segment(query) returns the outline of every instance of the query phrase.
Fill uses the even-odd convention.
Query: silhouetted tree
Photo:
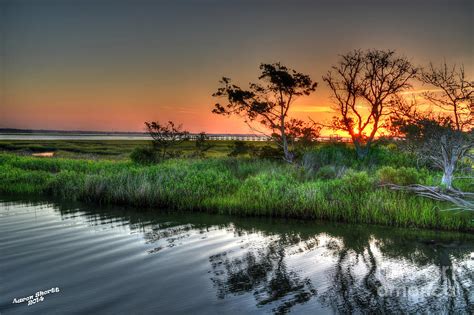
[[[202,132],[197,135],[195,142],[195,146],[196,150],[195,152],[195,156],[200,157],[204,157],[205,153],[206,152],[214,146],[214,145],[209,142],[209,136],[204,132]]]
[[[437,69],[431,62],[428,68],[422,71],[421,80],[426,84],[433,86],[435,90],[423,93],[426,99],[439,108],[451,114],[454,121],[454,126],[458,131],[463,130],[470,130],[473,126],[474,104],[474,94],[473,96],[474,82],[466,79],[464,68],[462,65],[458,67],[455,65],[451,67],[445,62]]]
[[[185,141],[189,140],[189,132],[182,129],[182,125],[176,126],[172,121],[168,121],[165,125],[158,122],[154,121],[155,122],[145,122],[146,129],[148,133],[153,139],[153,145],[163,159],[169,157],[179,155],[179,151],[170,151],[170,148],[177,146]]]
[[[313,122],[306,122],[302,120],[298,119],[290,119],[290,121],[286,122],[286,133],[289,141],[293,146],[297,145],[301,147],[306,147],[316,142],[320,134],[322,127]]]
[[[336,130],[341,130],[349,133],[355,146],[359,158],[365,158],[369,152],[372,143],[377,132],[382,125],[384,120],[390,113],[390,98],[412,86],[408,83],[418,72],[406,58],[396,56],[394,51],[372,50],[362,51],[358,49],[341,56],[340,62],[322,78],[331,90],[336,109],[339,115],[333,119],[332,128]]]
[[[272,64],[260,64],[261,74],[259,77],[260,83],[251,83],[248,90],[231,83],[231,79],[224,77],[220,82],[222,85],[213,96],[226,98],[228,103],[224,105],[217,103],[213,109],[213,113],[225,115],[238,115],[244,117],[246,123],[257,121],[270,130],[272,134],[278,135],[276,138],[278,144],[282,147],[284,155],[284,159],[289,162],[293,161],[294,156],[289,147],[286,121],[291,104],[300,96],[307,95],[315,91],[317,84],[313,82],[309,76],[288,68],[279,63]]]

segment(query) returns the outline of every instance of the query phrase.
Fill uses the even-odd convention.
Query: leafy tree
[[[285,128],[288,139],[292,146],[295,147],[305,148],[316,142],[320,134],[322,127],[318,125],[314,122],[305,122],[299,119],[290,119],[290,121],[286,122],[286,126]]]
[[[158,151],[161,158],[163,159],[177,156],[181,153],[177,150],[170,151],[171,149],[188,140],[189,140],[189,132],[182,129],[182,125],[176,126],[172,121],[168,121],[165,125],[158,122],[154,121],[152,122],[145,122],[146,129],[148,133],[153,139],[153,147]]]
[[[416,76],[417,70],[406,58],[396,56],[393,50],[369,50],[365,51],[355,50],[341,56],[339,62],[322,78],[331,90],[338,116],[333,118],[332,126],[333,130],[341,130],[349,133],[356,149],[358,157],[362,159],[366,157],[377,133],[382,126],[384,121],[390,113],[390,100],[399,93],[411,87],[409,81]]]
[[[469,130],[473,127],[474,105],[474,82],[467,79],[462,65],[458,67],[455,65],[451,67],[445,63],[437,69],[431,62],[428,68],[422,71],[421,79],[423,83],[433,86],[436,90],[424,92],[424,95],[430,102],[442,110],[451,113],[455,129],[459,131],[464,130]]]
[[[260,83],[251,83],[248,89],[244,89],[232,83],[230,79],[225,77],[219,82],[223,85],[212,95],[215,97],[222,97],[227,100],[227,104],[222,105],[218,103],[214,106],[213,113],[224,115],[238,115],[244,118],[246,123],[250,125],[251,122],[258,121],[273,134],[279,136],[274,138],[283,150],[285,160],[289,162],[293,161],[294,156],[290,149],[286,123],[289,109],[294,101],[300,96],[309,95],[316,90],[317,83],[313,82],[309,76],[288,68],[280,63],[272,64],[260,64],[261,75],[259,77]]]

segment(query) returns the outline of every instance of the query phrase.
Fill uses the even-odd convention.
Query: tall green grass
[[[348,168],[333,178],[309,176],[303,167],[297,167],[274,161],[228,158],[169,160],[159,164],[147,166],[136,165],[128,161],[96,161],[24,157],[0,153],[0,192],[57,196],[63,198],[106,204],[123,204],[146,207],[163,207],[180,210],[204,211],[214,213],[260,216],[325,219],[339,221],[380,224],[398,226],[473,231],[473,214],[444,211],[449,205],[415,196],[407,193],[391,191],[378,185],[389,177],[403,181],[431,181],[435,175],[425,170],[418,175],[414,169],[406,168],[399,172],[392,168],[367,168],[354,166],[355,170]]]

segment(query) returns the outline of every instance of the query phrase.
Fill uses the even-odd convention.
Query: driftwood
[[[415,193],[417,195],[435,200],[448,202],[454,204],[455,208],[445,209],[448,210],[455,210],[470,211],[474,211],[474,193],[465,192],[451,188],[443,188],[435,186],[426,186],[415,184],[416,185],[401,186],[393,184],[386,184],[382,186],[393,190],[404,191]]]

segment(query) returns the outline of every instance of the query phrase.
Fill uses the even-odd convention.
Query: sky
[[[319,85],[315,93],[308,97],[297,99],[290,116],[305,119],[309,117],[317,121],[328,121],[333,115],[329,91],[320,78],[338,61],[338,56],[353,49],[394,49],[398,54],[408,57],[415,65],[440,64],[445,60],[449,63],[464,64],[468,78],[473,75],[473,1],[448,0],[376,1],[293,1],[173,0],[167,1],[113,0],[30,0],[0,0],[0,128],[124,131],[143,131],[144,121],[175,121],[191,132],[226,133],[248,133],[249,129],[241,119],[221,117],[210,112],[217,100],[211,96],[219,86],[218,80],[225,75],[242,86],[257,80],[259,63],[281,62],[291,68],[310,75]]]

